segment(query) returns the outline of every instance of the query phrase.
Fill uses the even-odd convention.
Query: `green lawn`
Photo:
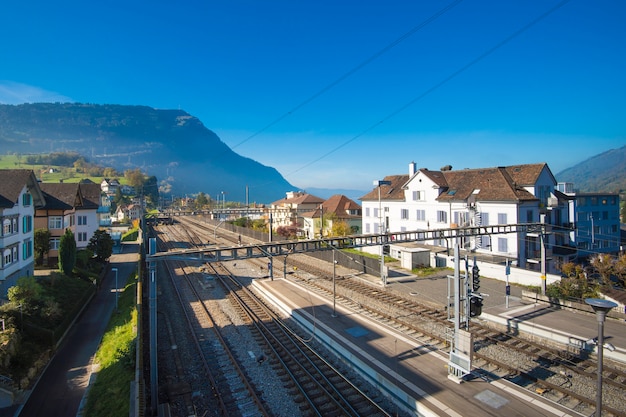
[[[26,163],[26,156],[18,156],[13,154],[9,155],[0,155],[0,169],[29,169],[33,170],[37,178],[46,183],[58,183],[62,181],[68,183],[78,183],[83,179],[87,178],[95,183],[100,184],[105,177],[95,177],[82,173],[77,173],[75,168],[71,167],[65,167],[48,165],[30,164]],[[121,184],[125,184],[126,180],[122,175],[118,178]],[[52,168],[53,172],[50,171]]]
[[[128,279],[125,287],[118,300],[118,311],[113,313],[96,355],[95,362],[100,366],[94,384],[90,387],[85,408],[83,415],[91,417],[122,416],[128,416],[130,405],[130,385],[134,378],[135,370],[137,315],[136,302],[137,276],[134,272]]]

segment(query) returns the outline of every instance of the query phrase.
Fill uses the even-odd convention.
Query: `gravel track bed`
[[[293,400],[290,390],[287,389],[272,367],[269,360],[258,360],[268,356],[257,343],[250,328],[240,316],[239,312],[233,305],[221,286],[215,281],[210,279],[203,282],[203,289],[199,290],[213,318],[220,329],[224,338],[239,361],[240,365],[263,400],[267,405],[273,415],[278,416],[296,416],[301,414],[297,404]],[[205,279],[196,276],[200,280]]]

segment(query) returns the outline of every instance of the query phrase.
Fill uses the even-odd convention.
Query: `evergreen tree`
[[[50,239],[51,235],[49,230],[41,228],[34,231],[34,249],[36,257],[36,265],[42,265],[43,261],[44,254],[48,252],[50,248]]]
[[[72,276],[72,272],[74,267],[76,263],[76,252],[77,252],[75,239],[73,233],[70,229],[66,229],[64,235],[61,237],[59,245],[59,267],[62,272],[67,276]]]
[[[93,252],[99,262],[105,262],[112,254],[113,247],[114,243],[110,235],[106,231],[102,230],[96,230],[93,235],[88,244],[87,248]]]

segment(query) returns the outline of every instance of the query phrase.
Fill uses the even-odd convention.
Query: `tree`
[[[102,230],[96,230],[90,240],[87,248],[93,252],[97,260],[102,263],[106,261],[112,254],[113,247],[114,243],[112,238],[106,231]]]
[[[201,209],[208,205],[209,201],[205,193],[201,192],[200,192],[196,198],[196,209]]]
[[[611,274],[613,273],[615,260],[610,254],[596,254],[590,259],[590,263],[593,268],[601,275],[604,286],[610,287],[611,283]]]
[[[136,191],[138,192],[144,184],[145,179],[144,175],[139,168],[131,170],[127,170],[124,172],[124,176],[128,182],[128,184],[135,188]]]
[[[68,276],[72,276],[72,272],[74,267],[76,263],[76,244],[73,232],[69,229],[66,229],[64,235],[61,237],[59,245],[59,268],[64,274]]]
[[[346,236],[350,234],[351,234],[352,230],[351,228],[346,221],[340,220],[336,220],[332,222],[331,236]]]
[[[7,292],[7,299],[16,305],[22,305],[25,311],[29,311],[40,302],[43,292],[43,288],[34,277],[29,276],[27,277],[22,277],[18,279],[16,285],[9,288]]]
[[[103,172],[103,176],[107,178],[117,177],[118,175],[117,171],[114,168],[110,167],[106,167]]]
[[[146,198],[149,206],[154,207],[158,205],[159,197],[159,191],[158,182],[156,176],[151,176],[146,178],[142,185],[143,190],[143,194]],[[141,191],[141,189],[136,189],[137,192]]]
[[[36,257],[36,261],[37,265],[42,265],[44,256],[50,249],[50,239],[51,235],[49,230],[41,228],[34,231],[34,249]]]

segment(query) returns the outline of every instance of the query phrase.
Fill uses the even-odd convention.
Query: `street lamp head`
[[[613,308],[617,307],[616,303],[608,300],[596,298],[585,298],[585,303],[591,306],[595,312],[602,312],[606,313]]]

